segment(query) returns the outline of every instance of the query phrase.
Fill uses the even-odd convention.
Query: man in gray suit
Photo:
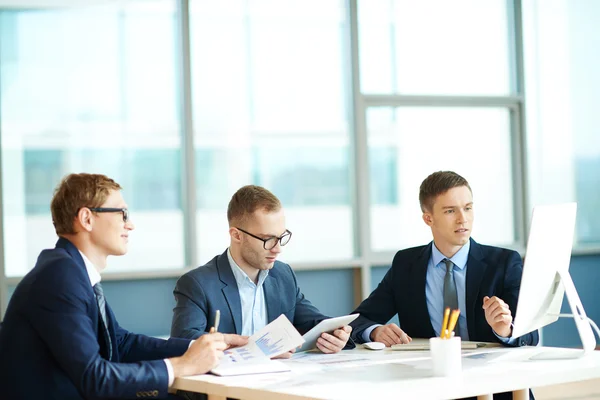
[[[289,265],[276,260],[282,249],[291,239],[292,234],[285,226],[285,215],[280,201],[268,190],[259,186],[249,185],[241,188],[233,196],[229,204],[227,214],[229,223],[230,247],[205,265],[188,272],[179,279],[174,290],[176,303],[170,336],[194,339],[206,334],[214,323],[215,310],[220,310],[219,332],[250,336],[284,313],[302,335],[326,317],[306,299],[300,290],[294,273]],[[331,334],[323,333],[317,342],[317,347],[324,353],[337,353],[346,346],[351,332],[350,326],[344,326]]]

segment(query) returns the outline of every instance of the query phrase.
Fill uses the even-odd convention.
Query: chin
[[[261,266],[261,269],[264,270],[269,270],[273,268],[274,264],[274,261],[273,263],[265,264]]]

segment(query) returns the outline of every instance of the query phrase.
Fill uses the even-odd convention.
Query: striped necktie
[[[100,283],[98,283],[92,287],[95,294],[103,324],[105,340],[109,350],[109,356],[108,360],[110,361],[112,358],[112,344],[108,328],[108,321],[106,313],[106,302],[104,294],[103,289]]]

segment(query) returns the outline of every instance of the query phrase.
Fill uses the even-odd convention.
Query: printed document
[[[289,367],[282,363],[271,359],[289,351],[301,345],[305,341],[286,316],[282,314],[276,319],[259,331],[250,337],[247,344],[243,346],[226,350],[223,357],[218,366],[214,368],[211,372],[220,376],[272,372],[289,371]]]

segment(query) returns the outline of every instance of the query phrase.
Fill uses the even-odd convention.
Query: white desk
[[[210,400],[230,397],[245,400],[269,400],[344,399],[401,398],[438,399],[477,396],[481,399],[491,399],[491,393],[515,391],[514,399],[528,399],[528,388],[600,378],[600,350],[581,359],[563,360],[532,361],[528,358],[535,353],[549,348],[528,347],[511,349],[490,349],[483,353],[478,350],[467,351],[463,361],[463,373],[456,378],[441,378],[432,376],[428,351],[411,352],[386,350],[372,351],[361,349],[346,351],[328,358],[323,354],[317,362],[286,361],[292,368],[292,372],[231,377],[219,377],[211,375],[203,375],[176,379],[173,388],[209,394]],[[580,350],[560,350],[567,352],[576,352]]]

